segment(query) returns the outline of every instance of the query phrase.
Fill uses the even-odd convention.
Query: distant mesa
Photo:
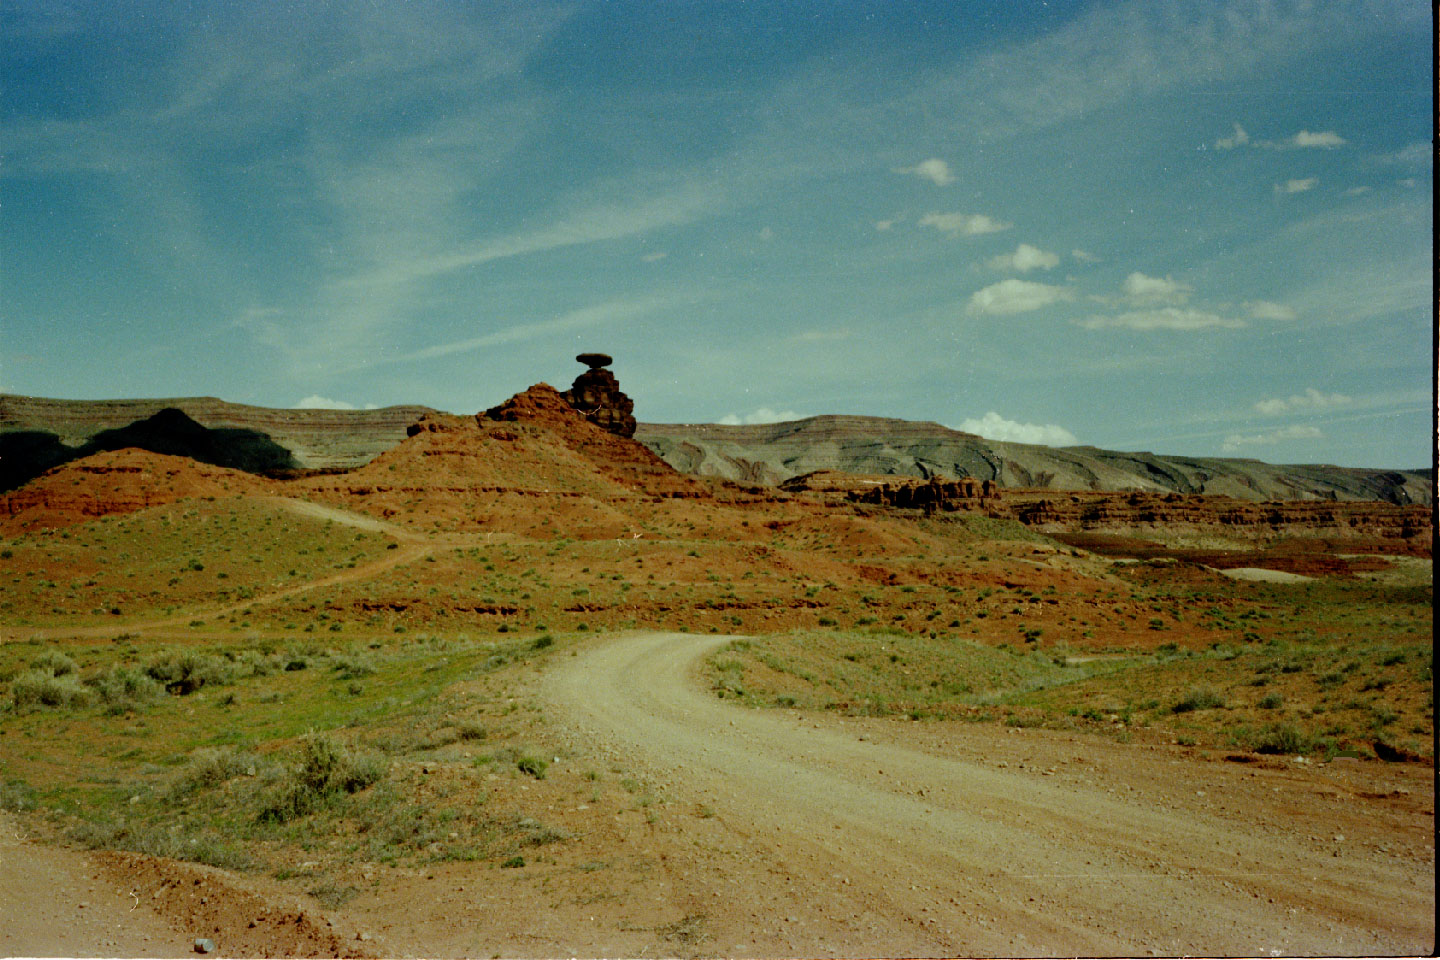
[[[577,377],[569,390],[562,394],[565,400],[590,421],[611,433],[627,438],[633,438],[637,424],[633,411],[633,401],[619,389],[618,381],[612,372],[605,368],[614,361],[611,355],[595,352],[577,354],[576,360],[590,368],[586,372]]]
[[[0,434],[0,490],[15,489],[49,469],[102,452],[135,448],[166,456],[181,457],[211,465],[257,473],[286,471],[297,467],[291,452],[261,431],[243,428],[207,428],[178,407],[166,407],[142,419],[95,433],[82,446],[67,446],[54,432],[31,430]]]

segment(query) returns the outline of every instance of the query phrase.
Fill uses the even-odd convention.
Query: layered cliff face
[[[1168,456],[1103,450],[1092,447],[1057,448],[989,440],[932,423],[856,416],[821,416],[798,421],[748,426],[701,424],[640,424],[635,436],[680,471],[775,486],[799,475],[820,471],[927,478],[938,475],[993,480],[1002,487],[1218,494],[1245,500],[1379,500],[1397,504],[1430,503],[1434,496],[1434,471],[1367,470],[1320,465],[1277,466],[1254,460]]]
[[[1376,501],[1248,501],[1220,495],[1129,493],[1057,493],[1034,489],[1008,491],[1002,512],[1028,526],[1052,534],[1096,532],[1141,536],[1159,531],[1172,535],[1188,532],[1220,532],[1246,541],[1267,540],[1283,535],[1357,542],[1366,550],[1430,555],[1434,512],[1429,505],[1413,504],[1400,505]]]

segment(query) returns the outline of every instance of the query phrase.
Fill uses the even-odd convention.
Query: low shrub
[[[116,711],[135,709],[140,706],[160,699],[164,693],[163,687],[147,673],[135,668],[116,666],[85,681],[100,697],[102,701]]]
[[[548,762],[537,756],[527,754],[520,757],[516,762],[517,769],[539,780],[545,779],[548,766]]]
[[[1257,735],[1253,747],[1256,752],[1264,754],[1302,754],[1308,752],[1312,746],[1312,740],[1291,724],[1275,724],[1266,728]]]
[[[382,778],[386,771],[385,760],[372,754],[356,753],[326,734],[311,734],[302,741],[299,764],[271,793],[261,807],[258,818],[261,822],[284,822],[305,816],[343,795],[352,794],[373,784]]]
[[[233,663],[216,656],[190,651],[165,653],[147,663],[144,669],[148,675],[165,686],[167,691],[180,695],[186,695],[206,685],[223,685],[235,680],[236,670]]]
[[[38,671],[48,672],[57,677],[75,673],[77,668],[74,660],[59,650],[47,649],[29,663],[31,668]]]
[[[1197,688],[1192,690],[1182,699],[1172,706],[1171,712],[1177,714],[1199,710],[1224,708],[1226,705],[1224,699],[1217,693],[1209,688]]]
[[[91,690],[81,684],[75,674],[69,673],[57,677],[48,670],[27,670],[15,678],[11,685],[14,708],[18,710],[32,709],[38,706],[53,707],[79,707],[89,705],[94,695]]]
[[[262,762],[256,755],[231,748],[205,748],[196,752],[180,775],[172,782],[166,794],[170,800],[182,799],[198,792],[218,786],[238,776],[254,776]]]

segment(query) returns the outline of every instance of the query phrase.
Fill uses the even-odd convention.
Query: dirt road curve
[[[977,726],[954,746],[927,744],[923,733],[896,743],[873,725],[807,721],[791,713],[741,709],[704,691],[693,675],[701,658],[726,640],[682,634],[646,634],[622,638],[562,664],[546,682],[548,698],[578,735],[647,764],[672,793],[708,804],[727,825],[748,835],[756,856],[772,858],[774,881],[810,907],[799,916],[765,916],[762,891],[736,891],[735,935],[751,925],[750,951],[866,955],[1363,955],[1428,954],[1434,946],[1433,788],[1426,790],[1429,771],[1411,771],[1410,787],[1377,786],[1367,780],[1402,775],[1381,764],[1352,765],[1353,772],[1263,770],[1150,754],[1140,747],[1070,740],[1029,730],[1009,738],[1001,728]],[[919,730],[928,724],[891,724],[890,729]]]

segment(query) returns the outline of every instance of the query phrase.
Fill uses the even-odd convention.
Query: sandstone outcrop
[[[576,378],[570,389],[562,395],[567,402],[593,423],[609,432],[625,438],[634,437],[637,425],[633,412],[633,401],[619,389],[618,380],[608,368],[614,358],[602,353],[581,353],[575,359],[588,367],[587,371]]]
[[[998,486],[991,480],[979,480],[970,476],[952,480],[937,475],[922,483],[883,483],[866,490],[851,493],[849,499],[856,502],[878,504],[905,509],[921,509],[927,514],[939,511],[952,511],[971,508],[985,501],[997,500],[1000,495]]]

